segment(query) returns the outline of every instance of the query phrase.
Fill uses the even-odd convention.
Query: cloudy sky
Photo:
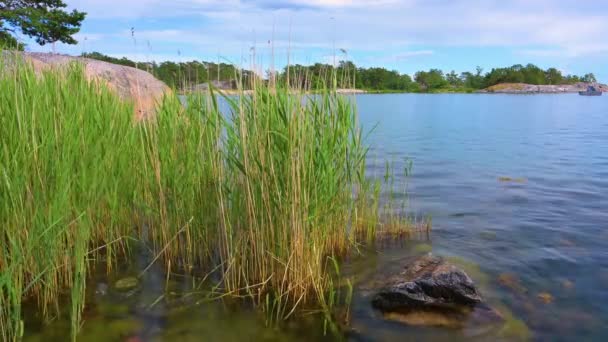
[[[80,44],[76,46],[56,45],[57,52],[76,54],[83,52],[98,51],[115,56],[125,56],[143,61],[156,60],[221,60],[249,67],[255,50],[255,64],[269,68],[272,62],[277,68],[289,62],[304,64],[333,61],[347,58],[362,66],[382,66],[410,74],[418,70],[432,68],[461,71],[472,70],[478,65],[488,70],[494,67],[531,63],[544,67],[554,66],[565,72],[579,74],[593,71],[600,80],[608,81],[608,1],[552,0],[245,0],[64,0],[70,7],[85,11],[88,15],[77,38]],[[30,50],[50,51],[50,46],[40,47],[30,44]],[[136,30],[133,38],[131,34],[132,26]]]

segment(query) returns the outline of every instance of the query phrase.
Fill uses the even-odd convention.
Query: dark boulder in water
[[[468,337],[481,336],[495,329],[500,329],[504,321],[503,315],[499,312],[485,303],[473,281],[463,270],[449,263],[445,259],[428,254],[407,264],[402,272],[389,278],[375,295],[372,301],[373,306],[381,311],[384,319],[414,326],[430,326],[461,329]]]
[[[382,289],[374,296],[372,303],[376,308],[385,311],[397,311],[417,309],[453,309],[460,306],[471,307],[484,302],[473,281],[464,271],[449,263],[440,257],[433,256],[429,254],[416,260],[407,266],[399,275],[392,277]]]

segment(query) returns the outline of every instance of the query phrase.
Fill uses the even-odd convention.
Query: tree
[[[462,85],[463,83],[461,79],[459,77],[453,69],[451,72],[446,74],[445,76],[447,81],[450,85],[454,87],[458,87]]]
[[[428,72],[420,71],[415,74],[415,81],[419,84],[421,88],[427,91],[431,91],[439,89],[445,87],[448,83],[444,77],[444,75],[442,71],[438,69],[430,69]]]
[[[545,72],[545,76],[548,83],[554,85],[563,83],[563,76],[561,72],[555,68],[550,68]]]
[[[524,82],[530,84],[537,85],[546,84],[545,79],[545,74],[543,70],[533,64],[528,64],[523,68]]]
[[[0,29],[0,48],[6,47],[11,48],[13,48],[18,50],[22,50],[24,49],[24,45],[7,32],[1,31]]]
[[[595,75],[592,73],[587,73],[589,74],[585,74],[582,78],[582,81],[588,83],[597,83],[597,81]]]
[[[75,10],[69,12],[65,11],[66,4],[61,0],[0,0],[0,42],[5,42],[12,43],[16,42],[14,35],[18,30],[24,34],[35,39],[38,44],[43,45],[59,41],[68,44],[75,44],[78,42],[71,36],[80,31],[80,26],[86,15],[86,13]]]
[[[484,79],[483,75],[482,77],[483,69],[479,66],[476,67],[476,71],[475,73],[469,72],[465,72],[461,73],[460,77],[462,81],[463,84],[466,88],[479,89],[483,87],[483,77]]]

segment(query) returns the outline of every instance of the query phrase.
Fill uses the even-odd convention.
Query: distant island
[[[534,64],[521,65],[519,64],[504,68],[494,68],[485,73],[479,66],[474,72],[463,72],[458,74],[454,71],[446,73],[438,69],[417,72],[412,76],[380,67],[361,68],[349,61],[340,61],[336,68],[329,64],[318,63],[308,66],[292,65],[279,71],[267,71],[265,77],[274,82],[284,82],[289,78],[290,84],[304,87],[313,90],[332,84],[335,76],[336,86],[341,89],[351,89],[353,93],[363,92],[380,93],[400,92],[427,93],[548,93],[574,92],[586,89],[587,84],[593,84],[603,91],[608,91],[608,87],[598,84],[593,72],[581,76],[564,74],[556,68],[542,69]],[[146,70],[171,87],[184,92],[205,89],[210,84],[217,88],[228,90],[235,87],[238,79],[245,85],[249,84],[252,77],[261,77],[250,70],[240,69],[233,64],[202,61],[178,62],[137,62],[124,58],[115,58],[98,52],[82,53],[82,57],[100,60],[116,64],[135,67]]]
[[[479,93],[496,93],[519,94],[525,94],[544,93],[548,94],[557,93],[575,93],[587,90],[588,86],[593,86],[598,90],[604,92],[608,92],[608,86],[604,84],[600,84],[596,82],[579,82],[572,84],[548,85],[536,85],[521,83],[502,83],[477,91]]]

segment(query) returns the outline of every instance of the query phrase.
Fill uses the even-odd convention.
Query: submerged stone
[[[503,273],[498,276],[498,280],[499,284],[517,294],[523,294],[527,293],[527,289],[522,285],[519,279],[516,275],[509,273]]]
[[[569,290],[574,288],[574,283],[571,281],[567,279],[562,281],[562,287]]]
[[[551,294],[546,292],[541,292],[543,293],[539,293],[537,296],[539,300],[546,304],[549,304],[553,302],[554,298]]]
[[[522,184],[527,182],[528,181],[524,178],[515,178],[504,176],[500,176],[502,177],[498,177],[498,181],[501,182],[505,182],[520,183]]]
[[[430,326],[452,328],[458,328],[462,327],[462,319],[434,311],[414,311],[410,312],[388,312],[383,315],[384,319],[385,319],[402,323],[409,325],[422,326]]]
[[[119,280],[114,283],[114,288],[119,291],[127,291],[131,290],[135,288],[139,285],[139,280],[135,277],[127,277]]]
[[[479,233],[479,236],[484,239],[487,240],[496,240],[497,236],[496,232],[487,230]]]
[[[530,340],[532,335],[529,329],[526,324],[522,321],[513,317],[508,317],[504,325],[497,335],[508,340],[526,341]]]
[[[389,281],[388,285],[381,289],[374,297],[372,303],[375,307],[383,311],[394,311],[418,308],[442,308],[451,309],[455,306],[472,306],[484,302],[471,278],[462,270],[442,259],[431,255],[427,255],[406,266],[403,272]]]
[[[415,326],[428,326],[459,329],[467,329],[467,336],[474,336],[482,334],[492,325],[503,322],[503,318],[502,314],[486,305],[479,305],[475,307],[462,307],[458,309],[444,310],[416,310],[387,312],[383,313],[383,318],[389,320]]]
[[[95,293],[100,296],[105,296],[107,293],[108,289],[108,285],[105,283],[101,282],[96,285],[96,288]]]
[[[432,247],[430,244],[422,243],[420,244],[416,244],[412,249],[413,253],[416,254],[421,254],[428,253],[432,252]]]

